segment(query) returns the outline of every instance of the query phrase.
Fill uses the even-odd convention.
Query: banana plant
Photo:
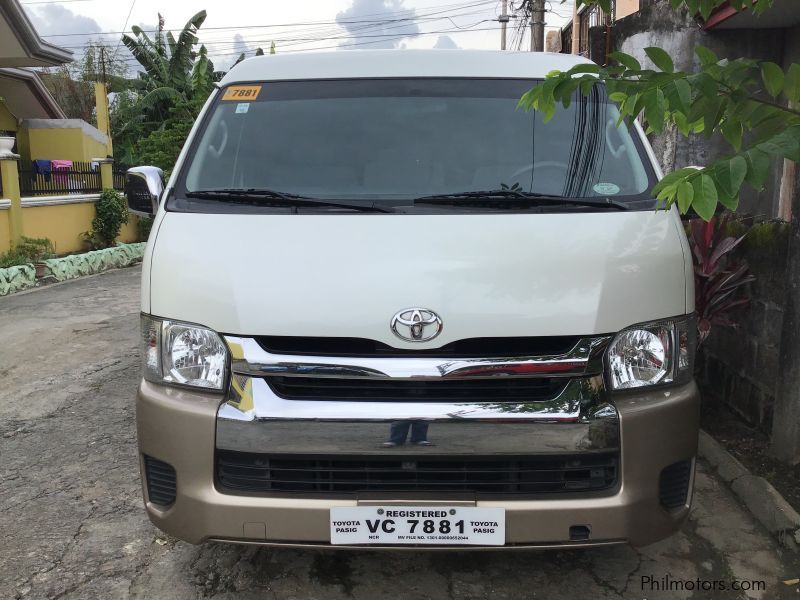
[[[145,71],[140,75],[145,84],[144,94],[138,103],[149,122],[163,122],[176,107],[191,106],[202,103],[211,91],[214,79],[213,63],[208,59],[206,48],[202,45],[197,53],[194,48],[199,41],[197,34],[207,16],[204,10],[194,15],[185,25],[177,38],[169,31],[164,31],[164,20],[159,13],[159,25],[153,39],[137,25],[132,27],[133,36],[123,35],[122,42],[131,52]]]

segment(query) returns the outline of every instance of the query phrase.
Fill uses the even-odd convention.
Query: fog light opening
[[[584,525],[576,525],[569,528],[570,541],[586,541],[590,539],[591,535],[591,530],[590,526]]]

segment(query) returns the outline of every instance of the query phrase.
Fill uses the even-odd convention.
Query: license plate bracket
[[[330,511],[331,545],[359,545],[363,544],[392,545],[464,545],[501,546],[505,544],[505,510],[500,508],[454,506],[385,506],[334,507]]]

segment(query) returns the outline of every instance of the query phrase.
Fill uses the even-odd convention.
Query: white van
[[[519,98],[553,69],[565,70],[583,59],[567,55],[436,50],[303,53],[252,58],[234,67],[205,105],[164,189],[156,168],[138,168],[129,174],[130,209],[156,215],[142,270],[143,378],[136,403],[145,509],[157,527],[183,540],[354,547],[559,547],[654,542],[676,531],[689,512],[698,435],[699,395],[692,377],[695,337],[692,261],[677,210],[658,210],[649,191],[662,174],[639,124],[617,128],[618,111],[599,88],[544,123],[541,115],[517,108]]]

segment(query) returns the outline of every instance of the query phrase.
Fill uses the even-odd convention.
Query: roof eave
[[[0,3],[0,14],[16,34],[19,41],[30,57],[38,62],[38,66],[55,66],[73,61],[73,53],[43,40],[39,36],[27,15],[17,0],[10,0]]]
[[[726,3],[720,6],[712,12],[712,13],[702,26],[704,30],[712,29],[736,15],[739,11],[726,2]]]
[[[42,81],[36,72],[21,68],[1,68],[0,72],[4,76],[24,81],[31,85],[34,94],[40,102],[41,106],[46,110],[50,118],[57,119],[65,119],[66,115],[62,109]]]

